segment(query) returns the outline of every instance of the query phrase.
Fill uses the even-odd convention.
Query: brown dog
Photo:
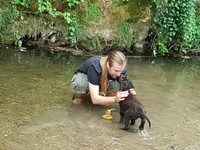
[[[127,130],[128,130],[130,126],[130,124],[133,125],[135,124],[135,120],[139,118],[141,119],[141,123],[139,127],[140,130],[144,130],[145,120],[147,120],[149,124],[149,127],[151,127],[151,123],[147,116],[146,117],[146,112],[143,106],[136,97],[136,96],[131,93],[130,90],[130,89],[134,88],[133,84],[132,83],[126,76],[122,75],[119,77],[120,89],[121,91],[125,91],[129,90],[129,95],[123,101],[119,102],[120,108],[120,122],[125,124],[124,128],[122,129]]]

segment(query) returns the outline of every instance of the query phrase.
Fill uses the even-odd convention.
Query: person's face
[[[120,65],[116,63],[112,63],[114,64],[111,66],[107,63],[108,71],[109,75],[114,79],[120,76],[124,70],[125,69],[125,65]]]

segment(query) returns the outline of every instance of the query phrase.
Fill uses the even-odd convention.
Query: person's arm
[[[106,106],[110,105],[114,103],[117,103],[125,99],[123,98],[126,97],[127,97],[129,93],[126,91],[120,92],[122,91],[117,92],[116,96],[103,96],[99,95],[99,85],[94,85],[90,83],[89,84],[89,88],[91,99],[93,104],[99,105],[103,105]]]

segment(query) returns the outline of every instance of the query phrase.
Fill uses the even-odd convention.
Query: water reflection
[[[119,129],[123,126],[119,122],[119,117],[118,113],[113,113],[114,120],[110,121],[102,120],[101,116],[106,108],[92,105],[88,103],[79,107],[71,106],[71,97],[73,92],[69,86],[70,81],[74,71],[87,57],[67,55],[65,54],[42,51],[35,51],[28,53],[6,50],[0,51],[0,117],[1,121],[0,128],[0,146],[4,149],[8,150],[13,149],[42,149],[121,149],[144,149],[151,150],[160,149],[164,150],[169,149],[180,149],[184,150],[195,149],[200,149],[200,144],[199,140],[200,136],[200,108],[199,93],[200,87],[199,83],[200,77],[200,63],[199,59],[193,60],[161,59],[154,59],[150,58],[142,59],[138,59],[128,58],[128,64],[129,76],[135,85],[138,97],[145,107],[148,115],[152,123],[152,129],[146,128],[150,138],[144,140],[137,134],[138,122],[128,133]]]

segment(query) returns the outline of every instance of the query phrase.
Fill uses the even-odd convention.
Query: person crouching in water
[[[79,104],[84,100],[80,97],[82,97],[89,92],[91,99],[93,104],[98,105],[108,106],[114,103],[119,103],[119,102],[124,100],[124,98],[128,96],[129,92],[127,91],[119,91],[119,83],[117,79],[121,74],[128,76],[128,72],[126,69],[127,60],[125,56],[122,52],[118,51],[112,51],[109,55],[104,57],[98,56],[94,56],[85,61],[78,69],[73,76],[71,82],[71,87],[74,89],[75,93],[73,97],[73,103],[75,104]],[[134,89],[130,91],[135,95],[137,94],[136,93]]]

